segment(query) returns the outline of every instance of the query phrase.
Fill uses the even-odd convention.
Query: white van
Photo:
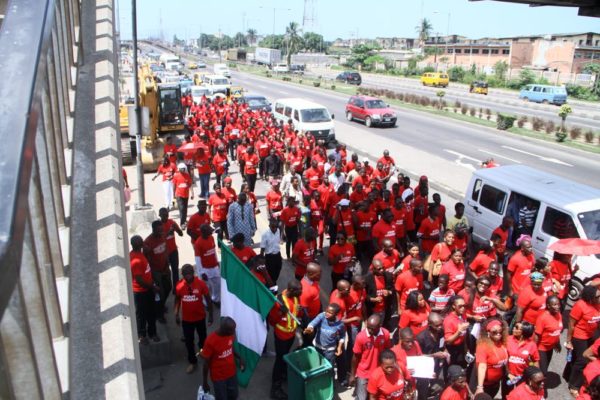
[[[278,120],[284,123],[291,119],[296,129],[305,133],[310,133],[318,140],[323,140],[327,143],[336,143],[335,136],[334,115],[329,113],[328,109],[324,106],[310,101],[298,98],[283,98],[275,101],[272,112],[273,116]]]
[[[204,86],[210,91],[210,95],[214,95],[220,93],[226,96],[228,90],[231,86],[229,79],[222,75],[206,75],[202,77],[202,86]]]
[[[273,72],[280,73],[287,73],[290,71],[288,65],[285,63],[278,63],[273,66]]]
[[[576,237],[600,241],[600,190],[522,165],[510,165],[500,167],[478,170],[474,172],[465,194],[465,214],[468,218],[473,229],[473,239],[481,243],[489,240],[494,229],[500,225],[504,216],[508,215],[514,217],[517,230],[519,209],[528,203],[537,209],[531,234],[533,247],[536,258],[544,256],[552,260],[553,252],[546,247],[561,238]],[[572,279],[569,294],[571,301],[578,298],[584,285],[594,276],[600,274],[600,255],[575,258],[575,262],[580,268]]]
[[[213,69],[214,74],[216,75],[220,75],[224,76],[228,78],[231,78],[231,73],[229,69],[226,64],[222,63],[216,63],[218,64],[214,64]]]

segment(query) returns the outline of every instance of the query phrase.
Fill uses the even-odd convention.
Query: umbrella
[[[196,152],[199,148],[204,147],[205,147],[203,144],[195,142],[189,142],[184,144],[177,149],[177,152],[183,152],[181,153],[192,152]]]
[[[549,246],[549,249],[559,253],[566,254],[585,256],[591,255],[600,254],[600,241],[596,240],[592,240],[576,238],[568,238],[564,239],[560,239],[554,243]]]

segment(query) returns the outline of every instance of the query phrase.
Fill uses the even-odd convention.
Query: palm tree
[[[421,48],[422,47],[424,43],[430,36],[431,32],[433,28],[432,24],[425,18],[423,18],[420,22],[415,28],[416,32],[418,33],[418,37],[420,44]]]
[[[289,26],[286,29],[287,54],[287,64],[291,66],[291,55],[298,52],[301,45],[302,39],[299,33],[299,27],[298,23],[294,22],[290,22]]]
[[[249,45],[250,45],[254,44],[257,38],[257,31],[258,30],[250,28],[252,29],[248,29],[247,32],[246,38]]]

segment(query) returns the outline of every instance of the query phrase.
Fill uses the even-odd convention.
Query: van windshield
[[[594,240],[600,240],[600,210],[596,210],[592,211],[584,212],[578,214],[578,219],[581,224],[586,235],[587,239]]]
[[[229,83],[227,79],[214,79],[213,82],[214,85],[228,85]]]
[[[324,108],[318,108],[316,109],[307,109],[301,110],[302,122],[309,122],[314,123],[323,122],[327,122],[331,121],[328,111]]]

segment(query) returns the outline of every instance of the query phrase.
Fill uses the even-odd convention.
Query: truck
[[[164,67],[167,71],[178,71],[181,67],[180,58],[177,56],[173,54],[169,53],[164,53],[160,55],[160,62]]]
[[[232,61],[238,61],[245,62],[246,60],[246,49],[233,48],[232,49],[228,49],[227,54],[227,60]]]
[[[277,49],[265,48],[257,47],[255,51],[255,62],[260,65],[266,65],[270,66],[279,63],[281,60],[281,51]]]

